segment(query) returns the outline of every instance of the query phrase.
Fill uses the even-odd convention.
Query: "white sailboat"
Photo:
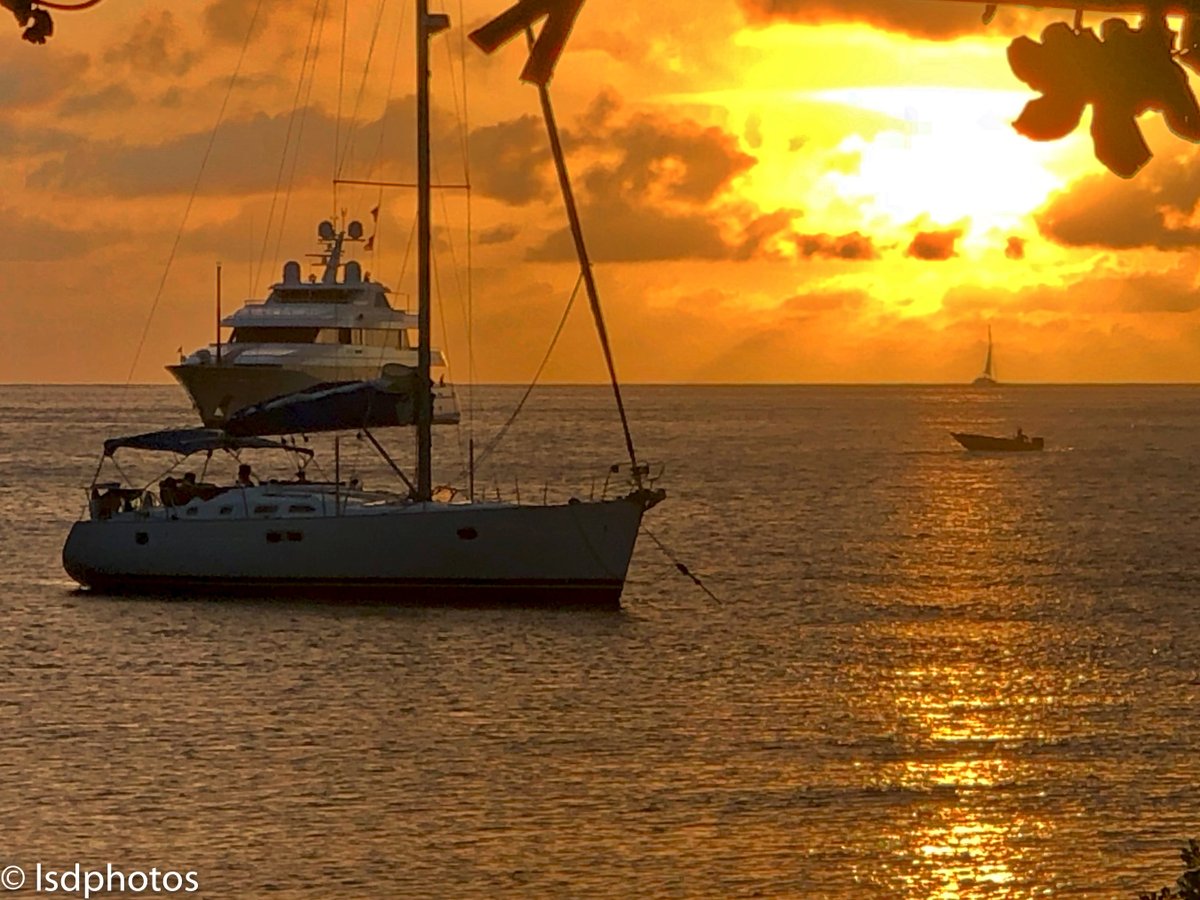
[[[993,386],[997,385],[993,372],[993,348],[991,327],[989,324],[988,329],[988,343],[983,372],[972,381],[973,386]]]
[[[341,598],[372,589],[400,602],[477,602],[617,605],[644,513],[665,498],[635,456],[553,120],[544,86],[542,103],[589,294],[625,429],[631,487],[618,497],[538,504],[436,500],[432,489],[431,428],[434,421],[430,337],[431,262],[428,38],[449,25],[448,16],[428,13],[427,0],[417,0],[418,340],[416,367],[372,382],[335,386],[248,409],[223,429],[196,429],[152,433],[107,441],[101,464],[128,447],[182,456],[269,447],[296,451],[296,447],[261,435],[287,433],[287,421],[304,424],[293,431],[360,430],[381,450],[368,428],[413,422],[418,435],[416,478],[405,493],[370,492],[335,475],[332,482],[308,483],[302,466],[293,481],[257,483],[245,472],[234,485],[160,484],[158,490],[93,480],[87,518],[73,525],[63,550],[64,569],[83,586],[104,591],[136,592],[233,591],[267,595],[332,591]]]

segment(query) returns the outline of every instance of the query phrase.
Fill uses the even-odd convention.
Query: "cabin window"
[[[473,527],[468,526],[463,528],[458,529],[457,534],[460,539],[465,540],[472,540],[478,537],[478,531]]]
[[[290,542],[298,542],[303,540],[303,533],[298,531],[288,531],[287,534],[287,540]]]
[[[349,345],[353,343],[352,336],[352,329],[348,328],[340,328],[338,331],[338,343],[345,345]]]
[[[273,514],[278,512],[278,505],[259,505],[254,507],[254,514],[258,515]]]
[[[242,326],[234,329],[230,339],[230,343],[312,343],[317,339],[318,329],[314,327],[280,327]]]
[[[282,533],[275,531],[266,532],[266,540],[270,543],[279,543],[282,538]]]
[[[233,512],[233,506],[222,506],[219,510],[219,515],[231,515]]]
[[[186,509],[186,515],[190,516],[194,516],[198,514],[198,507],[190,507]]]
[[[288,507],[289,513],[314,513],[317,511],[314,506],[305,504],[295,504]]]
[[[355,289],[341,289],[325,285],[314,285],[310,286],[278,288],[273,292],[272,299],[285,303],[346,303],[355,300],[362,291]]]

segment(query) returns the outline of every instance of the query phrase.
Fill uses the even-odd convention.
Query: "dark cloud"
[[[471,135],[473,187],[482,193],[513,205],[522,205],[539,200],[547,200],[553,195],[547,169],[550,163],[545,127],[539,118],[532,116],[523,117],[475,129]]]
[[[728,245],[723,238],[716,218],[703,210],[695,212],[670,212],[652,205],[635,203],[620,194],[595,198],[586,203],[581,213],[590,254],[593,260],[599,262],[686,259],[727,259],[737,254],[739,247]],[[564,261],[574,259],[575,249],[569,231],[564,228],[554,232],[540,244],[529,251],[528,258],[535,261]]]
[[[78,84],[81,77],[89,66],[88,58],[82,54],[58,54],[57,50],[44,52],[15,52],[26,49],[18,43],[14,46],[9,46],[6,53],[0,55],[0,107],[32,107],[48,105]],[[6,24],[11,23],[11,18],[0,8],[0,13],[5,13]]]
[[[757,160],[741,151],[736,137],[718,128],[702,126],[696,122],[638,113],[627,119],[619,119],[620,98],[607,91],[595,100],[563,139],[569,150],[592,160],[577,182],[588,242],[597,260],[742,259],[780,256],[779,238],[785,238],[798,211],[784,209],[764,214],[744,205],[732,210],[720,203],[735,177],[751,168]],[[530,258],[537,260],[570,259],[574,251],[568,232],[562,228],[530,251]]]
[[[927,261],[944,261],[956,256],[956,243],[963,233],[961,229],[953,229],[922,231],[916,233],[906,251],[906,256]]]
[[[1093,314],[1185,314],[1200,309],[1200,293],[1195,288],[1196,265],[1190,264],[1165,273],[1139,273],[1106,270],[1067,285],[1042,285],[1017,291],[968,286],[951,289],[942,300],[943,310],[952,317],[970,319],[985,318],[996,310],[1063,314],[1080,317]]]
[[[107,49],[103,58],[107,65],[124,65],[141,74],[150,73],[161,75],[179,76],[188,72],[200,57],[195,51],[185,46],[173,15],[169,10],[164,10],[156,16],[148,14],[135,26],[126,42]]]
[[[127,85],[121,84],[111,84],[92,92],[74,94],[63,101],[58,110],[60,115],[66,117],[124,111],[129,109],[137,103],[137,98]]]
[[[842,22],[863,23],[878,28],[930,39],[947,39],[966,34],[978,34],[986,32],[981,20],[984,3],[950,5],[940,0],[741,0],[741,4],[751,21],[783,20],[812,25]],[[1026,15],[1019,11],[1002,10],[989,28],[996,29],[1018,26],[1025,21]]]
[[[1200,200],[1200,153],[1159,160],[1146,168],[1136,180],[1125,180],[1106,173],[1090,176],[1075,182],[1064,192],[1056,194],[1036,218],[1041,233],[1049,239],[1066,246],[1095,246],[1119,249],[1146,247],[1164,250],[1176,250],[1200,246],[1200,229],[1190,222]]]
[[[240,44],[246,40],[248,30],[255,12],[255,4],[241,0],[213,0],[204,10],[203,17],[205,32],[209,39],[219,43]],[[267,0],[258,6],[258,12],[251,38],[259,36],[265,29],[272,15],[284,8],[284,4],[275,0]]]
[[[1020,237],[1014,236],[1010,236],[1007,240],[1005,250],[1005,255],[1008,259],[1015,260],[1021,260],[1025,258],[1025,254],[1026,240]]]
[[[486,229],[479,233],[477,239],[477,243],[481,245],[489,245],[505,243],[512,241],[519,235],[520,231],[515,225],[507,224],[503,224],[492,228]]]
[[[39,262],[56,261],[77,258],[99,243],[114,240],[113,230],[107,228],[102,232],[91,232],[63,227],[57,223],[27,215],[18,210],[0,207],[0,220],[4,221],[6,233],[4,240],[0,242],[0,262]]]
[[[223,123],[209,154],[198,192],[211,196],[235,196],[273,191],[279,177],[281,158],[290,135],[289,160],[284,173],[288,179],[301,119],[304,127],[293,188],[327,182],[331,176],[330,151],[339,128],[334,116],[315,108],[299,110],[294,121],[289,114],[268,115],[261,113]],[[210,132],[205,128],[156,144],[128,144],[121,140],[80,142],[57,158],[43,162],[26,178],[28,187],[61,190],[90,195],[145,196],[189,193],[209,147]],[[353,139],[358,152],[349,158],[344,177],[374,177],[384,180],[411,179],[415,152],[411,141],[383,140],[390,136],[411,133],[415,103],[412,96],[393,101],[381,117],[358,128]],[[446,116],[436,116],[433,126],[435,146],[453,154],[461,145],[456,129]],[[385,160],[373,160],[374,150],[384,145],[389,154]],[[458,176],[444,172],[446,180],[457,180]]]
[[[820,257],[850,260],[872,260],[880,258],[872,238],[856,231],[842,235],[818,234],[797,234],[794,238],[798,252],[806,258]]]
[[[621,158],[614,164],[596,164],[584,174],[584,181],[589,188],[610,190],[614,187],[627,192],[655,192],[666,199],[705,204],[730,185],[731,179],[755,165],[755,158],[741,151],[736,137],[716,127],[706,127],[689,120],[672,120],[646,113],[636,114],[626,122],[617,122],[615,117],[620,101],[613,93],[605,92],[593,103],[577,128],[569,132],[565,141],[570,147],[581,146],[620,150]]]
[[[779,312],[791,317],[804,317],[831,312],[853,311],[862,308],[866,301],[866,295],[861,291],[841,291],[834,290],[791,296],[780,305]]]

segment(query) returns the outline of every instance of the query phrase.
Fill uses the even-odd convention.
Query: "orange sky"
[[[1196,290],[1200,171],[1191,146],[1171,136],[1156,115],[1141,120],[1156,157],[1136,179],[1122,182],[1093,161],[1086,128],[1055,144],[1028,143],[1008,125],[1033,94],[1008,71],[1004,50],[1014,34],[1037,34],[1050,15],[1005,11],[985,29],[974,6],[908,0],[666,0],[652,5],[589,0],[552,85],[622,377],[631,382],[968,382],[981,368],[987,324],[995,330],[998,377],[1013,381],[1200,381],[1200,302]],[[44,48],[23,43],[16,28],[0,29],[0,204],[7,232],[0,244],[0,382],[169,381],[162,367],[212,338],[214,266],[223,261],[227,310],[266,291],[284,261],[312,251],[316,223],[337,208],[369,222],[369,209],[383,201],[375,253],[360,257],[374,277],[411,296],[414,274],[405,252],[413,214],[410,192],[342,188],[334,198],[332,177],[411,179],[411,4],[350,3],[342,65],[343,5],[337,0],[264,0],[210,153],[210,142],[257,0],[180,3],[110,0],[87,12],[56,15],[57,33]],[[464,142],[470,153],[472,246],[466,242],[467,206],[460,191],[437,198],[439,312],[433,318],[457,380],[466,378],[465,264],[472,261],[476,379],[525,382],[537,367],[576,277],[533,89],[516,80],[525,52],[514,44],[489,59],[467,46],[466,117],[462,112],[461,31],[504,9],[504,0],[470,0],[447,8],[456,27],[434,41],[435,169],[443,181],[462,181]],[[545,377],[560,381],[602,381],[604,373],[585,307],[576,310]],[[166,266],[186,211],[186,224],[169,270]]]

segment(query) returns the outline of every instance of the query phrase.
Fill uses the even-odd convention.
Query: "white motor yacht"
[[[189,394],[205,427],[219,427],[230,415],[247,406],[324,383],[376,379],[390,366],[417,367],[418,359],[413,335],[418,327],[417,315],[393,308],[388,298],[389,288],[365,275],[357,260],[342,261],[345,244],[362,241],[362,224],[352,221],[346,231],[339,231],[327,220],[317,229],[324,251],[316,255],[324,273],[302,280],[300,262],[286,262],[281,278],[264,302],[249,302],[220,322],[233,331],[229,341],[201,348],[167,368]],[[430,374],[434,387],[433,424],[457,424],[460,410],[452,387],[446,381],[446,359],[439,349],[430,350]]]

